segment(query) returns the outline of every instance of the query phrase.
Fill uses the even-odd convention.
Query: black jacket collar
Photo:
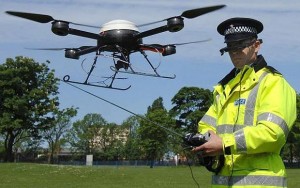
[[[254,69],[255,73],[256,72],[265,67],[267,67],[267,64],[263,56],[262,55],[258,55],[256,61],[251,65]],[[218,83],[224,86],[225,85],[232,79],[236,76],[236,70],[235,68],[233,69],[220,81]]]

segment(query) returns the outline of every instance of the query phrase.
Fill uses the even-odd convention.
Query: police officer
[[[263,41],[256,35],[263,30],[263,24],[255,19],[238,17],[226,20],[217,26],[217,31],[225,37],[226,47],[220,50],[221,54],[228,52],[234,67],[214,88],[213,94],[214,98],[214,102],[198,124],[200,134],[210,133],[210,137],[209,141],[198,147],[194,148],[194,151],[200,151],[204,157],[209,156],[225,156],[224,164],[219,172],[213,173],[212,180],[212,187],[249,187],[253,188],[264,187],[268,188],[283,187],[287,187],[286,174],[285,168],[282,160],[280,156],[280,152],[286,141],[289,133],[296,118],[296,92],[276,69],[268,65],[263,56],[257,54]]]

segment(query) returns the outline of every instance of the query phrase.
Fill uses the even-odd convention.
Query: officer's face
[[[252,40],[254,41],[247,40],[249,41],[241,41],[228,43],[227,46],[229,48],[236,49],[234,50],[230,50],[229,53],[231,60],[235,68],[241,69],[246,65],[248,65],[252,63],[256,60],[257,53],[259,49],[260,45],[260,42],[257,40]],[[247,44],[247,43],[251,45],[245,45],[245,43]],[[243,47],[243,45],[246,46],[248,47]]]

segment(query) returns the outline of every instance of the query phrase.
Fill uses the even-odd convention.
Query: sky
[[[298,76],[300,69],[300,1],[296,0],[254,0],[250,1],[228,0],[221,1],[217,0],[188,0],[184,1],[178,0],[93,0],[0,0],[0,63],[4,63],[6,59],[21,56],[33,58],[36,62],[43,63],[50,60],[49,68],[55,69],[56,77],[62,79],[66,74],[76,81],[84,81],[88,70],[95,56],[93,53],[83,56],[78,60],[64,58],[64,51],[43,51],[31,50],[27,48],[67,48],[96,44],[95,40],[70,35],[62,37],[51,33],[51,23],[43,24],[11,16],[4,12],[9,10],[50,15],[54,18],[89,25],[102,25],[112,20],[121,19],[131,21],[137,25],[162,20],[170,17],[179,15],[186,10],[202,7],[225,4],[225,8],[201,16],[193,19],[184,19],[185,28],[176,33],[166,32],[142,39],[144,43],[173,44],[210,39],[208,42],[177,46],[177,53],[173,55],[162,57],[155,53],[147,53],[148,57],[155,66],[159,66],[158,71],[161,75],[170,76],[176,74],[176,79],[166,79],[124,74],[118,76],[127,80],[116,80],[115,86],[126,87],[131,85],[130,89],[123,91],[77,85],[79,87],[136,114],[145,114],[152,102],[159,97],[163,97],[164,105],[169,111],[173,106],[171,100],[182,87],[197,87],[212,90],[214,85],[221,79],[233,68],[228,53],[221,56],[219,50],[225,46],[223,36],[219,35],[216,28],[219,23],[231,17],[250,17],[261,21],[264,25],[264,30],[258,35],[263,41],[260,52],[265,58],[268,64],[279,70],[299,94],[300,84]],[[132,114],[75,88],[61,81],[59,87],[60,109],[73,106],[78,108],[78,114],[74,120],[82,119],[87,113],[97,113],[102,115],[108,122],[120,124]],[[92,79],[98,80],[105,76],[113,74],[109,68],[113,63],[109,58],[100,56],[95,70],[92,75]],[[133,54],[131,58],[132,66],[140,71],[151,71],[150,67],[140,54]],[[71,27],[95,33],[99,32],[99,28],[86,28],[72,25]],[[138,29],[142,31],[164,25],[164,22]]]

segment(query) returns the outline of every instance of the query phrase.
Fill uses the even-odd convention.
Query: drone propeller
[[[80,56],[86,54],[97,51],[98,47],[96,46],[80,46],[82,47],[74,48],[27,48],[25,49],[34,50],[40,50],[57,51],[64,50],[65,52],[65,57],[68,58],[75,59],[79,59]]]
[[[48,23],[52,21],[60,21],[68,23],[75,25],[88,27],[97,28],[101,28],[98,26],[94,26],[90,25],[82,24],[66,21],[60,20],[56,20],[52,17],[48,15],[32,13],[21,12],[13,11],[6,11],[7,14],[19,17],[33,21],[41,23]]]
[[[162,56],[166,56],[171,55],[175,53],[176,53],[176,46],[190,44],[195,43],[206,42],[212,39],[205,39],[207,40],[196,41],[181,43],[177,43],[164,45],[158,44],[144,44],[140,46],[140,50],[148,50],[153,52],[157,52],[162,54]]]
[[[25,49],[34,50],[48,50],[53,51],[68,50],[76,49],[79,50],[83,50],[94,46],[82,46],[78,48],[27,48]]]
[[[173,45],[176,46],[189,44],[198,43],[210,41],[212,39],[204,39],[206,40],[194,41],[190,42],[180,43],[169,44],[169,45]]]
[[[176,46],[189,44],[198,43],[210,41],[212,39],[206,39],[204,40],[196,41],[181,43],[177,43],[164,45],[158,44],[148,44],[144,46],[160,49],[163,48],[167,46]]]
[[[205,7],[194,9],[184,11],[179,17],[182,17],[190,19],[195,18],[201,15],[217,10],[222,8],[226,6],[227,5],[217,5],[215,6]],[[158,21],[144,24],[140,25],[137,26],[140,27],[141,27],[158,23],[165,21],[166,21],[171,18],[174,18],[172,17]],[[176,15],[175,17],[177,17]]]
[[[217,6],[213,6],[200,8],[188,10],[183,12],[181,16],[185,18],[191,19],[207,13],[220,9],[226,6],[227,5],[215,5]]]

